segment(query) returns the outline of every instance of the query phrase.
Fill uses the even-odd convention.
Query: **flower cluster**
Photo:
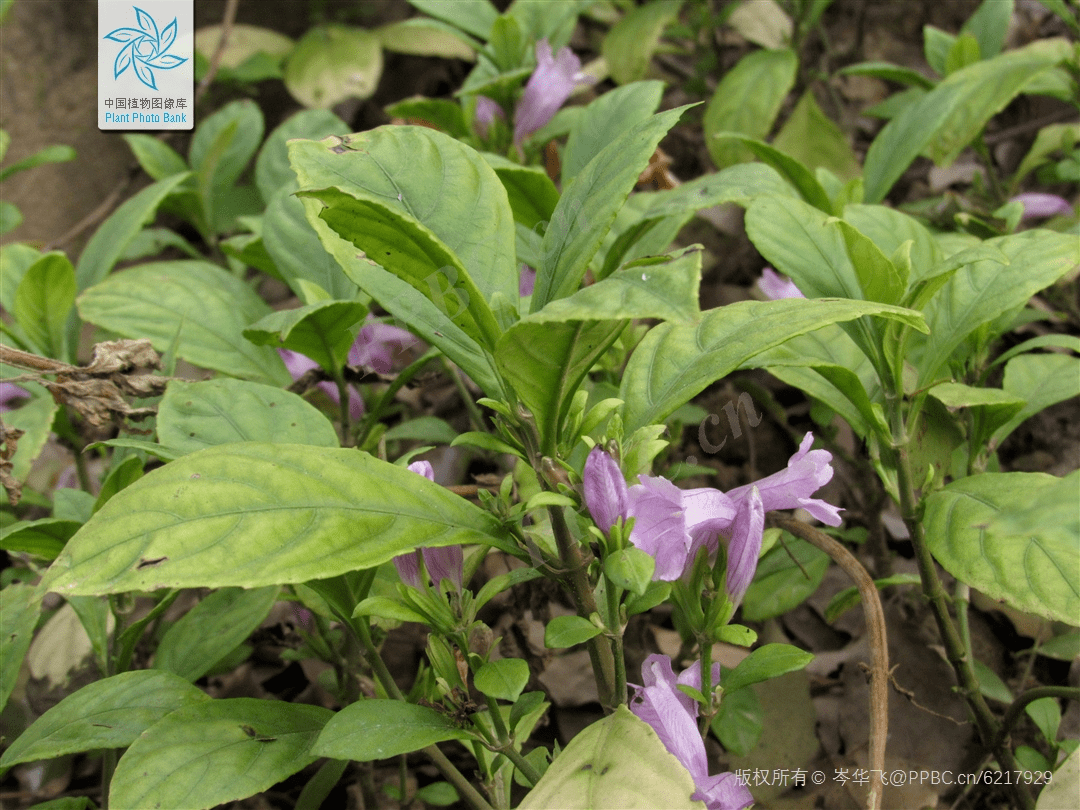
[[[630,685],[634,693],[630,703],[631,712],[652,727],[669,752],[674,755],[689,772],[697,789],[692,798],[704,802],[708,810],[742,810],[753,804],[753,798],[745,784],[732,772],[710,776],[704,742],[697,727],[698,703],[677,688],[680,684],[700,691],[702,687],[700,660],[676,677],[670,660],[667,656],[654,654],[647,658],[642,668],[643,686]],[[712,683],[718,683],[720,678],[720,664],[712,664]]]
[[[420,562],[422,556],[424,567],[436,587],[445,579],[449,579],[457,591],[461,591],[463,584],[463,551],[460,545],[420,549],[393,558],[393,563],[400,577],[404,583],[418,590],[423,588],[420,571]],[[431,463],[427,461],[418,461],[408,465],[409,470],[434,482],[434,472]]]
[[[717,553],[720,534],[729,538],[726,589],[730,601],[738,606],[754,575],[761,546],[765,511],[801,508],[823,523],[834,526],[840,525],[839,509],[822,500],[809,497],[832,479],[831,454],[824,450],[811,450],[813,435],[808,433],[784,470],[753,483],[724,493],[714,488],[681,490],[665,478],[640,475],[638,484],[628,488],[616,462],[600,448],[594,448],[586,462],[583,474],[584,499],[595,524],[607,534],[618,518],[635,520],[629,539],[632,545],[656,559],[654,579],[668,581],[679,579],[686,572],[701,548],[706,548],[712,558]]]

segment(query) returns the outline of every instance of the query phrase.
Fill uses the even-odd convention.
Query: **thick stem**
[[[787,518],[779,518],[777,525],[829,554],[854,582],[859,590],[865,615],[871,651],[870,714],[870,766],[871,782],[866,805],[869,810],[875,810],[881,806],[883,786],[881,778],[884,770],[888,720],[888,653],[885,618],[877,589],[871,577],[851,552],[833,538],[806,524]]]
[[[571,535],[561,508],[557,506],[549,506],[548,511],[564,574],[563,579],[570,585],[570,592],[579,616],[588,619],[599,611],[587,575],[587,564],[578,545]],[[607,712],[613,711],[617,706],[626,702],[625,685],[621,694],[616,691],[617,675],[612,647],[603,634],[588,640],[588,649],[601,704]]]

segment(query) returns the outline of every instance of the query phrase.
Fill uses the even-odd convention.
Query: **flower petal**
[[[458,592],[462,589],[463,581],[463,551],[460,545],[433,548],[427,548],[422,551],[425,565],[433,583],[437,588],[443,579],[449,579]]]
[[[432,464],[428,461],[424,460],[409,463],[408,468],[411,472],[421,475],[431,481],[434,481],[434,473]]]
[[[420,557],[418,551],[414,551],[394,557],[392,561],[401,579],[405,584],[418,590],[422,588],[419,565]]]
[[[764,507],[755,485],[741,503],[733,525],[733,532],[728,548],[728,558],[725,588],[732,603],[737,606],[741,601],[754,576],[762,544],[764,523]]]
[[[612,457],[597,446],[588,455],[583,472],[583,488],[586,505],[595,523],[606,535],[619,517],[627,518],[628,514],[628,490],[620,469]]]
[[[1073,208],[1068,201],[1059,196],[1047,193],[1031,192],[1011,197],[1010,202],[1021,202],[1024,209],[1022,216],[1024,220],[1050,217],[1060,215],[1072,216]]]
[[[760,278],[757,283],[759,289],[768,299],[773,300],[796,298],[805,298],[805,296],[791,280],[779,274],[769,267],[764,267]]]
[[[630,488],[628,494],[630,503],[628,515],[636,520],[630,538],[631,543],[654,558],[656,562],[653,580],[672,581],[679,578],[686,567],[692,544],[692,538],[687,528],[681,502],[681,491],[666,479],[642,475],[638,477],[642,483]]]
[[[707,776],[694,780],[698,789],[691,798],[704,802],[708,810],[742,810],[749,807],[754,803],[754,799],[745,783],[734,773],[727,772],[712,776]]]
[[[544,38],[536,43],[537,67],[528,81],[515,111],[514,143],[518,145],[529,135],[543,127],[554,115],[570,96],[577,85],[591,81],[580,73],[581,65],[580,59],[567,47],[561,48],[556,57],[547,39]]]
[[[757,487],[765,511],[801,508],[806,509],[817,519],[829,525],[840,525],[839,508],[817,499],[810,499],[811,495],[830,481],[833,475],[831,464],[832,454],[824,450],[809,450],[813,442],[813,433],[807,433],[798,450],[790,459],[786,469],[748,485],[731,490],[727,494],[736,502],[745,497],[753,485]]]
[[[670,659],[663,655],[649,655],[642,668],[643,679],[647,684],[643,687],[634,687],[635,695],[630,704],[631,711],[651,726],[665,746],[688,770],[696,783],[699,777],[707,777],[708,771],[705,747],[693,715],[687,710],[686,702],[694,702],[676,688],[676,681]]]

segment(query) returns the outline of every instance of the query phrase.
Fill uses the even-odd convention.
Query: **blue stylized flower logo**
[[[105,35],[105,39],[125,44],[117,55],[114,65],[114,79],[119,78],[130,66],[141,82],[152,89],[158,90],[153,69],[169,70],[177,67],[189,59],[166,53],[175,41],[177,33],[177,18],[160,31],[151,15],[139,8],[133,6],[139,28],[118,28]]]

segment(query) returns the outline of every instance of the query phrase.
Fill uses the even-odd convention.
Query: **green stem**
[[[485,425],[483,416],[472,396],[465,385],[460,372],[447,358],[443,357],[443,365],[452,380],[465,407],[474,430],[481,432],[489,432]]]
[[[374,645],[366,618],[346,623],[354,632],[364,652],[365,657],[383,688],[393,699],[405,701],[405,697],[397,685]],[[495,810],[439,749],[435,743],[422,749],[428,756],[442,774],[456,789],[459,795],[475,810]]]
[[[569,585],[569,589],[579,616],[591,620],[591,616],[599,612],[587,574],[587,564],[577,543],[571,535],[561,508],[557,506],[548,506],[548,512],[562,567],[564,583]],[[626,702],[625,687],[620,695],[616,690],[616,668],[612,647],[602,634],[588,640],[588,649],[601,704],[608,713],[612,712],[617,706]]]
[[[1045,698],[1066,699],[1080,702],[1080,688],[1072,687],[1048,686],[1033,688],[1024,692],[1010,704],[1009,708],[1001,721],[1001,727],[999,733],[1000,740],[995,740],[996,744],[1007,737],[1023,715],[1026,707],[1034,701]]]

